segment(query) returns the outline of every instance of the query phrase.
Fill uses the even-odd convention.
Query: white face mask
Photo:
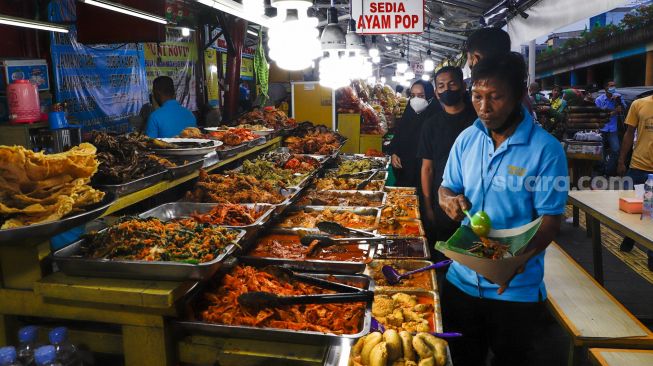
[[[410,105],[415,112],[419,114],[423,111],[428,107],[429,103],[426,99],[417,97],[414,97],[410,99]]]

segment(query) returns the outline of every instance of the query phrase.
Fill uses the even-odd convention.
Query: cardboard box
[[[469,253],[468,250],[480,240],[468,226],[461,226],[447,242],[440,242],[436,243],[435,248],[451,259],[456,261],[475,271],[487,279],[501,286],[506,284],[516,272],[518,268],[526,263],[530,257],[524,250],[539,228],[542,220],[541,217],[531,222],[518,228],[502,230],[492,230],[488,237],[509,246],[509,252],[511,256],[501,259],[495,260],[481,257],[475,254]]]
[[[627,197],[623,197],[619,199],[619,208],[620,210],[630,214],[641,214],[643,209],[643,199],[641,198]]]

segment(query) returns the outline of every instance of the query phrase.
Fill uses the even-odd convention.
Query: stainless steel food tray
[[[395,191],[404,192],[400,195],[415,195],[418,193],[417,192],[416,188],[410,187],[405,187],[385,186],[385,191],[389,193]]]
[[[443,333],[441,310],[439,296],[437,291],[425,291],[405,289],[397,289],[395,290],[375,290],[375,297],[378,295],[387,295],[391,296],[397,293],[405,293],[409,295],[423,296],[428,298],[433,299],[434,310],[433,314],[434,316],[432,320],[435,328],[430,330],[433,332]]]
[[[26,244],[27,241],[36,242],[46,240],[55,235],[91,221],[99,217],[112,205],[116,198],[115,194],[111,192],[106,192],[104,197],[101,202],[84,207],[84,212],[79,213],[64,217],[58,220],[14,228],[0,230],[0,246],[17,246]]]
[[[425,267],[434,263],[426,260],[396,259],[394,260],[388,260],[376,259],[368,264],[364,273],[374,279],[384,276],[381,270],[383,266],[388,265],[393,266],[395,269],[400,270],[410,271]],[[396,290],[401,291],[406,290],[429,291],[437,291],[438,285],[437,287],[436,270],[432,270],[425,272],[428,276],[430,284],[429,288],[424,288],[404,285],[405,282],[400,282],[400,284],[394,285],[386,284],[388,285],[377,285],[377,290]]]
[[[418,235],[396,234],[391,234],[381,233],[381,229],[380,226],[378,232],[379,230],[380,235],[383,235],[390,238],[395,237],[422,237],[426,236],[424,227],[422,221],[418,219],[400,219],[396,221],[403,222],[408,222],[415,223],[418,227],[418,231],[419,231]]]
[[[308,173],[303,174],[303,177],[297,184],[293,185],[288,185],[287,188],[291,188],[300,189],[305,187],[309,185],[312,181],[316,174],[317,174],[318,170]],[[245,174],[241,172],[244,170],[242,165],[228,171],[228,173],[241,174]],[[292,174],[297,177],[302,176],[301,172]],[[281,182],[284,184],[287,182]]]
[[[342,160],[361,160],[365,159],[374,160],[381,162],[384,166],[380,170],[388,170],[390,165],[390,157],[370,157],[366,156],[363,154],[340,154],[339,158]]]
[[[335,212],[351,212],[358,215],[365,216],[374,216],[374,221],[372,229],[357,229],[376,233],[380,220],[381,215],[381,211],[379,208],[371,207],[354,207],[320,206],[310,206],[300,207],[294,206],[289,208],[285,213],[289,214],[300,211],[309,212],[316,212],[328,210]]]
[[[183,165],[184,159],[168,159],[176,163],[182,164],[172,168],[168,168],[169,178],[172,180],[183,177],[192,173],[202,168],[205,161],[205,157],[200,157],[202,158],[192,160]]]
[[[139,261],[84,258],[79,254],[83,243],[89,239],[83,239],[53,253],[53,260],[61,271],[68,275],[79,276],[100,277],[130,279],[157,280],[182,281],[189,280],[204,280],[210,278],[220,267],[223,260],[233,253],[245,235],[246,230],[235,230],[239,232],[235,241],[226,247],[218,257],[209,262],[198,264],[192,264],[176,262],[152,261]]]
[[[394,217],[399,219],[400,220],[421,220],[421,215],[419,207],[419,201],[413,208],[414,217],[404,216],[397,217],[393,216],[385,216],[383,211],[386,209],[388,209],[392,210],[392,201],[388,198],[385,203],[385,206],[383,210],[382,210],[382,214],[381,218],[382,220],[392,218]],[[402,196],[402,198],[417,197],[415,196]]]
[[[215,149],[220,159],[226,159],[234,156],[249,149],[249,142],[245,142],[235,146],[229,146],[225,144]]]
[[[348,340],[352,341],[369,333],[371,325],[371,313],[372,303],[368,302],[358,333],[354,334],[344,334],[340,335],[313,331],[294,330],[245,326],[239,326],[210,323],[198,320],[198,309],[203,309],[201,305],[202,297],[206,287],[196,289],[186,304],[186,316],[187,320],[173,321],[173,328],[187,335],[194,335],[199,334],[267,341],[279,341],[290,343],[320,345],[340,344]],[[374,283],[372,279],[363,275],[343,275],[309,274],[314,277],[348,283],[369,290],[374,290]],[[257,266],[257,264],[244,260],[246,264]]]
[[[149,187],[165,179],[168,173],[167,169],[163,171],[128,182],[120,184],[110,185],[97,184],[93,184],[93,186],[101,190],[106,192],[110,192],[116,195],[116,197],[121,197],[141,190]]]
[[[374,255],[374,259],[430,259],[430,252],[426,238],[422,237],[388,237],[386,241],[377,245]],[[407,241],[415,243],[413,248],[407,248]]]
[[[222,206],[225,204],[211,203],[177,202],[163,204],[140,214],[139,217],[144,218],[151,217],[155,217],[163,221],[173,220],[171,219],[190,217],[193,213],[202,214],[207,213],[217,206]],[[236,204],[244,207],[248,209],[252,209],[261,214],[254,223],[247,225],[221,225],[223,226],[236,229],[245,229],[257,226],[262,226],[271,219],[275,206],[271,204],[256,203],[254,204]]]
[[[267,140],[265,136],[261,136],[261,137],[255,139],[248,142],[247,145],[250,148],[258,146],[265,144]]]
[[[383,192],[385,185],[385,181],[375,180],[373,180],[369,182],[371,183],[376,182],[376,184],[380,185],[379,189],[375,190],[369,189],[366,187],[365,191]],[[329,190],[330,191],[335,189],[317,189],[317,183],[322,179],[337,179],[335,178],[317,178],[315,182],[314,187],[317,191],[325,191]],[[348,178],[354,180],[358,183],[363,181],[363,179]],[[354,189],[346,189],[349,190],[356,190]]]
[[[352,195],[358,193],[364,196],[372,197],[377,199],[378,203],[373,205],[371,203],[370,206],[357,206],[360,207],[381,207],[386,204],[387,196],[385,192],[373,191],[360,191],[338,190],[330,190],[326,191],[312,191],[316,194],[323,194],[333,193],[347,195],[347,194]],[[339,208],[346,207],[354,207],[356,206],[344,205],[335,206],[331,205],[327,205],[327,206]],[[298,205],[298,207],[313,206],[324,206],[322,205],[314,204],[310,204],[302,205]]]
[[[248,255],[240,256],[240,259],[259,266],[272,265],[276,265],[298,271],[328,273],[351,274],[361,273],[366,269],[366,264],[372,260],[375,252],[374,248],[369,248],[367,244],[359,244],[365,246],[363,249],[368,251],[366,260],[358,262],[352,261],[342,261],[314,259],[286,259],[274,257],[261,257]],[[276,228],[268,230],[267,234],[282,234],[299,235],[298,231],[309,232],[313,234],[320,234],[320,230],[294,228],[290,229]],[[252,243],[252,249],[255,249],[257,243]]]

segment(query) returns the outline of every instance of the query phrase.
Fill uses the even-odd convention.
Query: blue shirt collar
[[[175,99],[171,99],[167,100],[167,101],[163,103],[162,107],[166,106],[167,105],[179,105],[178,101]]]
[[[513,134],[508,140],[508,145],[521,144],[526,144],[529,142],[531,134],[533,130],[534,126],[533,118],[528,111],[523,105],[522,108],[522,112],[524,117]],[[490,136],[490,134],[488,130],[479,118],[474,122],[474,126],[483,132],[485,135]]]

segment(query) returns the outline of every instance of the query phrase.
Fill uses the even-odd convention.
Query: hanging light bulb
[[[386,77],[381,77],[380,79],[380,83],[383,84],[385,84],[387,80]]]
[[[408,69],[408,63],[404,61],[400,61],[399,63],[398,61],[396,68],[398,72],[403,73]]]
[[[427,74],[423,74],[422,76],[422,80],[427,81],[431,80],[430,79],[430,76]]]
[[[435,64],[433,60],[429,58],[424,61],[424,71],[429,73],[433,71],[435,67]]]
[[[319,65],[320,85],[328,88],[337,89],[346,86],[350,84],[349,74],[343,71],[346,67],[346,60],[344,55],[340,55],[338,51],[335,50],[325,51],[325,56],[320,60]]]
[[[380,63],[381,59],[380,56],[374,56],[372,57],[372,61],[375,65],[376,64]]]
[[[409,65],[404,73],[404,75],[407,80],[411,80],[415,78],[415,74],[413,70]]]
[[[182,27],[181,30],[181,35],[184,37],[189,37],[190,35],[190,29],[185,27]]]
[[[270,28],[268,33],[269,37],[268,46],[270,50],[270,58],[275,61],[280,68],[287,70],[302,70],[311,67],[313,60],[320,56],[320,44],[318,38],[319,33],[317,29],[318,22],[317,18],[307,16],[307,9],[312,5],[312,1],[294,0],[274,0],[270,3],[278,9],[278,16],[274,18],[273,24]]]

